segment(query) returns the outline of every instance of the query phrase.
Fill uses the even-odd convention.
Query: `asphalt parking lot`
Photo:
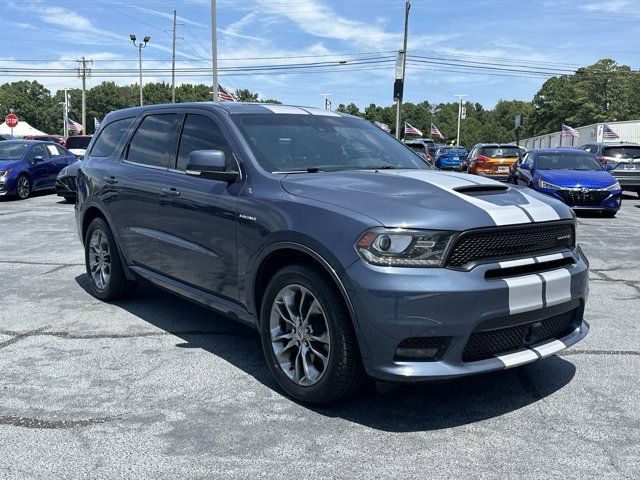
[[[586,314],[592,330],[585,340],[562,354],[521,368],[445,384],[399,388],[382,394],[372,389],[332,407],[308,408],[281,395],[264,364],[257,335],[250,329],[147,285],[132,300],[104,305],[89,294],[83,263],[83,252],[75,230],[73,207],[52,195],[43,195],[23,201],[0,201],[0,279],[0,478],[25,478],[194,478],[640,478],[640,197],[626,197],[618,218],[580,217],[579,240],[591,262],[591,292]]]

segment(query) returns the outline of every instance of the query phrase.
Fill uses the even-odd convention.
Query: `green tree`
[[[0,86],[0,107],[3,117],[12,110],[21,120],[29,123],[33,127],[48,133],[57,131],[56,117],[55,113],[54,102],[51,96],[51,92],[42,85],[35,81],[17,81],[19,82],[7,83]],[[62,110],[60,109],[60,114],[57,118],[62,118]],[[58,123],[62,125],[61,119]]]

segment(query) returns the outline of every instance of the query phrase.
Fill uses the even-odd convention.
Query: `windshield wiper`
[[[386,170],[397,169],[397,167],[393,165],[384,165],[382,166],[365,168],[365,170]]]
[[[275,171],[271,173],[288,174],[309,173],[315,173],[322,172],[322,170],[318,167],[307,167],[306,169],[294,170],[289,170]]]

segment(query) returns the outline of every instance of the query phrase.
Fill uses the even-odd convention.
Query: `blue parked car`
[[[22,141],[17,140],[0,142],[0,196],[14,196],[20,199],[27,199],[34,191],[54,188],[58,173],[65,167],[77,161],[77,157],[61,146],[52,142],[30,141]]]
[[[514,164],[509,179],[511,183],[528,186],[536,190],[561,200],[574,209],[599,211],[608,216],[615,216],[621,205],[621,186],[607,170],[607,166],[603,166],[592,153],[576,149],[538,149],[527,153]]]
[[[434,160],[434,164],[438,169],[460,171],[461,166],[468,155],[468,151],[462,147],[450,146],[443,146],[436,151]]]

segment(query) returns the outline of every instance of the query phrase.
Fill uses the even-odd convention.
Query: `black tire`
[[[75,203],[76,201],[76,196],[64,196],[64,200],[69,203]]]
[[[101,218],[95,218],[88,227],[85,239],[85,262],[87,274],[92,293],[96,298],[106,301],[116,300],[132,296],[136,292],[139,282],[128,280],[125,273],[114,237],[107,223]],[[105,242],[108,247],[109,267],[109,277],[103,286],[97,284],[91,269],[90,263],[91,247],[90,243],[95,232],[98,236],[100,231],[104,236]]]
[[[18,177],[17,181],[16,192],[16,197],[21,200],[24,200],[29,198],[32,192],[32,186],[30,181],[27,175],[23,174]]]
[[[263,349],[268,367],[279,385],[288,395],[299,401],[310,404],[325,404],[339,400],[355,393],[364,385],[367,379],[364,370],[354,328],[347,308],[336,286],[317,271],[304,265],[291,265],[280,270],[273,276],[266,289],[263,299],[260,314],[260,329]],[[277,360],[272,344],[270,325],[271,311],[278,293],[289,285],[298,285],[307,289],[318,301],[324,312],[331,346],[324,371],[317,383],[307,386],[300,385],[286,375]]]

